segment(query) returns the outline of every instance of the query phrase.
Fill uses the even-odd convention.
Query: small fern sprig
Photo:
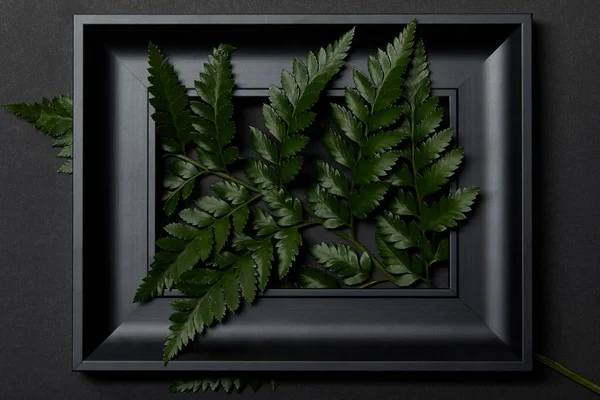
[[[53,147],[58,147],[62,149],[56,156],[67,160],[56,172],[67,174],[72,174],[73,138],[73,113],[72,98],[69,96],[63,95],[51,99],[42,98],[41,103],[22,103],[4,104],[3,107],[17,116],[33,124],[39,130],[45,133],[54,139]]]
[[[274,380],[260,380],[254,379],[248,380],[237,377],[215,377],[213,378],[208,378],[189,380],[180,380],[173,383],[169,388],[169,393],[188,393],[192,394],[200,391],[205,392],[210,389],[213,393],[222,390],[227,393],[231,393],[234,389],[239,393],[243,392],[249,385],[255,393],[264,385],[268,383],[272,391],[277,389],[278,383]]]
[[[465,213],[469,212],[479,192],[479,187],[468,187],[440,197],[437,201],[432,200],[449,181],[461,163],[463,156],[463,148],[449,149],[454,131],[450,128],[438,131],[443,115],[443,109],[438,106],[438,98],[430,95],[431,83],[424,45],[421,40],[417,46],[404,86],[402,111],[406,119],[401,129],[409,136],[409,143],[403,151],[407,162],[402,164],[398,170],[390,176],[389,183],[400,187],[395,194],[389,210],[377,218],[377,244],[389,272],[398,276],[397,285],[408,286],[421,279],[431,288],[430,267],[434,264],[448,259],[448,239],[439,234],[458,225],[457,221],[466,219]],[[405,222],[406,217],[411,221]]]
[[[398,37],[383,50],[379,50],[376,56],[369,57],[368,63],[370,79],[357,69],[353,71],[355,88],[346,88],[345,94],[346,106],[332,104],[333,117],[337,125],[344,134],[344,138],[331,129],[325,134],[324,142],[330,155],[344,170],[322,161],[317,162],[317,184],[307,191],[307,200],[313,213],[324,221],[323,226],[329,229],[348,228],[350,233],[335,232],[356,248],[360,254],[347,245],[322,244],[313,246],[312,253],[319,263],[338,273],[346,285],[355,285],[363,283],[370,277],[373,263],[390,281],[396,280],[372,254],[356,241],[354,219],[365,219],[383,200],[389,185],[384,179],[400,157],[400,152],[392,150],[407,137],[407,132],[388,128],[395,124],[402,115],[402,108],[397,103],[401,96],[403,76],[409,63],[413,48],[416,25],[414,21],[407,25]]]

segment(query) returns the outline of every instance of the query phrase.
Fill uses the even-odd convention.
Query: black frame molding
[[[524,371],[532,369],[531,232],[532,17],[528,14],[456,15],[330,15],[75,15],[74,24],[73,365],[75,371],[139,370],[272,371],[418,371]],[[211,26],[235,26],[239,29],[295,25],[305,27],[358,25],[378,29],[401,26],[416,18],[426,35],[446,30],[458,37],[454,46],[429,53],[436,91],[454,93],[452,118],[469,161],[461,173],[461,186],[478,183],[482,185],[483,199],[471,223],[461,229],[457,247],[458,269],[450,274],[450,289],[296,290],[270,290],[255,305],[208,332],[189,350],[163,368],[161,351],[168,328],[169,298],[161,298],[138,306],[131,303],[135,289],[146,272],[153,249],[154,194],[152,151],[154,145],[148,100],[145,35]],[[190,57],[190,47],[168,46],[164,47],[188,88],[198,71],[201,54]],[[273,75],[264,73],[254,80],[242,75],[237,95],[255,95]],[[348,78],[343,76],[336,85],[345,86]],[[475,44],[460,41],[473,35]],[[273,68],[280,68],[275,56]]]

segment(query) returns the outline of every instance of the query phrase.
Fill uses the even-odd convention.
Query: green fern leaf
[[[197,231],[193,233],[177,225],[184,225],[182,224],[171,224],[170,231],[175,233],[174,237],[189,241],[185,248],[178,253],[164,252],[157,253],[148,276],[144,278],[135,295],[134,300],[136,302],[146,301],[163,293],[165,289],[171,290],[175,281],[185,272],[189,270],[193,267],[201,260],[205,260],[209,257],[213,247],[213,239],[212,230]]]
[[[413,136],[415,143],[420,143],[425,139],[431,134],[436,131],[442,121],[443,117],[443,109],[437,108],[432,111],[428,114],[424,116],[422,120],[418,120],[414,130]],[[418,110],[424,105],[421,105],[416,109]]]
[[[288,135],[303,131],[310,127],[316,118],[316,113],[308,111],[295,115],[294,120],[289,122]]]
[[[356,69],[353,72],[353,77],[356,89],[360,94],[364,100],[371,105],[374,103],[376,95],[376,88],[362,72]]]
[[[246,202],[250,199],[250,195],[245,187],[229,181],[221,181],[214,183],[211,187],[213,191],[219,198],[224,200],[234,205],[238,205]]]
[[[163,358],[165,365],[172,359],[191,341],[200,334],[216,320],[222,319],[225,313],[225,305],[230,311],[234,312],[239,308],[241,296],[250,304],[255,300],[257,287],[256,278],[256,265],[250,255],[246,254],[237,259],[232,267],[223,272],[215,270],[209,274],[205,273],[201,276],[210,278],[205,285],[206,291],[200,298],[179,300],[172,303],[172,308],[177,311],[170,316],[171,324],[163,352]]]
[[[269,235],[278,231],[280,228],[274,219],[271,215],[267,214],[261,209],[255,206],[253,209],[253,226],[259,235]]]
[[[403,141],[407,136],[406,132],[398,130],[392,131],[382,131],[373,135],[368,136],[363,146],[361,147],[362,155],[366,157],[385,152],[395,147]]]
[[[368,57],[368,67],[371,80],[359,70],[353,70],[355,89],[347,89],[345,93],[346,107],[332,104],[334,121],[340,129],[359,149],[355,160],[353,149],[337,134],[329,132],[325,135],[324,142],[333,159],[351,170],[351,181],[350,186],[353,190],[349,198],[349,204],[352,215],[348,226],[354,227],[353,217],[363,219],[376,208],[385,195],[388,187],[387,183],[382,182],[396,164],[401,152],[392,150],[409,134],[408,129],[394,129],[387,131],[380,131],[396,123],[403,113],[403,107],[395,104],[400,98],[403,76],[413,51],[414,35],[416,24],[413,20],[393,42],[387,45],[385,52],[380,50],[376,56]],[[342,195],[331,178],[336,175],[329,173],[319,181],[323,187],[331,190],[333,195]],[[391,180],[395,183],[399,180],[392,177]],[[332,225],[338,227],[337,220]],[[338,176],[344,176],[338,171]]]
[[[316,216],[325,220],[323,226],[328,229],[335,229],[349,224],[350,215],[347,204],[344,200],[337,198],[319,186],[315,186],[306,191],[306,198],[312,210]]]
[[[234,266],[241,294],[248,303],[251,303],[255,300],[256,294],[255,269],[255,265],[254,261],[250,255],[245,255],[247,256],[240,257]]]
[[[249,160],[244,171],[247,177],[252,183],[256,185],[261,189],[271,189],[277,187],[279,184],[278,178],[275,170],[262,162],[257,160]]]
[[[401,250],[417,247],[421,233],[419,227],[414,221],[407,225],[405,222],[398,217],[388,212],[385,212],[376,218],[377,224],[377,232],[385,241],[393,244],[394,248]]]
[[[15,115],[29,122],[34,123],[39,119],[41,111],[41,105],[37,103],[16,103],[12,104],[3,104],[3,107]]]
[[[232,46],[221,44],[211,52],[208,58],[208,62],[204,64],[204,69],[199,75],[199,79],[195,81],[195,90],[201,102],[190,102],[190,107],[196,116],[189,119],[195,131],[192,138],[201,151],[202,159],[201,163],[209,170],[227,170],[227,166],[235,161],[237,157],[237,148],[228,146],[233,139],[235,132],[235,125],[232,119],[233,114],[232,97],[234,82],[229,57],[231,52],[235,50]]]
[[[362,144],[364,134],[362,129],[362,125],[347,108],[334,103],[332,105],[331,103],[333,115],[334,120],[339,127],[346,136],[353,141],[358,144]]]
[[[405,164],[399,164],[401,165],[399,169],[391,173],[388,177],[387,181],[391,184],[395,186],[408,187],[414,187],[414,179],[413,174],[410,168]]]
[[[457,226],[457,222],[466,218],[465,213],[469,212],[479,192],[479,188],[475,187],[471,187],[463,189],[459,189],[454,193],[446,197],[442,197],[438,203],[433,203],[430,207],[423,203],[421,222],[424,230],[436,232],[442,232],[449,228]]]
[[[169,387],[170,393],[196,393],[200,391],[206,392],[209,389],[215,393],[221,389],[230,394],[234,389],[239,393],[243,392],[245,388],[249,386],[256,392],[262,385],[269,383],[272,390],[276,390],[277,384],[272,380],[263,382],[261,381],[246,381],[237,377],[215,377],[211,378],[206,378],[183,381],[184,380],[176,381]]]
[[[281,151],[281,158],[285,159],[293,156],[305,148],[309,141],[309,138],[303,135],[296,134],[287,136],[281,144],[280,153]]]
[[[381,256],[384,262],[384,266],[389,273],[396,275],[398,275],[394,281],[397,286],[403,287],[412,285],[413,283],[422,278],[422,267],[419,266],[419,259],[414,255],[412,259],[406,252],[397,250],[392,243],[385,241],[380,235],[376,235],[376,242]]]
[[[253,149],[263,158],[268,161],[276,165],[278,161],[278,149],[276,145],[263,133],[255,127],[250,127],[250,131]]]
[[[35,128],[55,139],[52,146],[62,148],[56,157],[65,158],[68,160],[56,171],[60,173],[72,174],[73,134],[72,99],[68,96],[62,95],[52,99],[47,99],[43,98],[40,103],[24,103],[4,104],[3,107],[15,115],[33,124]]]
[[[275,109],[265,103],[263,106],[263,118],[265,126],[270,133],[280,142],[285,138],[287,132],[287,128],[283,120],[279,116],[275,110]]]
[[[328,130],[324,136],[324,143],[329,153],[336,162],[348,168],[353,168],[356,163],[354,156],[354,152],[345,142],[339,135],[332,130]]]
[[[363,123],[367,123],[369,116],[369,108],[364,102],[359,92],[355,89],[346,87],[345,90],[345,101],[349,110]]]
[[[377,94],[372,103],[374,112],[390,107],[400,98],[402,89],[403,77],[413,52],[414,38],[416,27],[416,21],[411,21],[396,39],[391,43],[386,46],[386,51],[380,50],[377,57],[369,57],[369,70],[371,77],[374,81],[378,81],[377,86]]]
[[[286,97],[284,91],[276,86],[271,85],[269,89],[269,101],[272,106],[282,120],[289,124],[293,117],[293,109],[292,105]]]
[[[331,275],[319,269],[315,268],[306,267],[302,267],[298,269],[296,282],[297,281],[299,287],[305,289],[336,289],[340,287],[336,278]]]
[[[249,218],[250,208],[245,205],[236,209],[232,214],[233,221],[234,225],[234,232],[242,232],[247,224]]]
[[[57,170],[57,172],[67,174],[72,174],[73,172],[73,165],[71,160],[70,160],[66,162]]]
[[[306,68],[308,75],[308,79],[304,88],[300,94],[297,102],[295,112],[298,114],[308,110],[316,103],[321,93],[324,89],[329,81],[337,74],[343,65],[353,39],[354,31],[354,27],[333,43],[319,50],[319,55],[318,59],[311,51],[307,57]],[[301,82],[304,77],[302,70],[302,76],[299,78]]]
[[[148,78],[151,84],[148,89],[153,96],[149,101],[155,109],[152,117],[156,123],[158,132],[163,136],[175,139],[178,144],[178,151],[185,154],[185,148],[191,137],[191,114],[188,109],[188,100],[185,87],[180,82],[177,74],[172,66],[156,45],[150,43],[148,47],[148,54],[149,66],[148,70],[150,74]]]
[[[206,227],[214,223],[215,219],[214,217],[207,213],[199,210],[195,208],[191,208],[187,209],[183,209],[179,214],[180,218],[189,224],[202,228]]]
[[[278,274],[280,280],[285,277],[289,271],[295,259],[299,252],[299,248],[302,243],[302,237],[298,231],[298,229],[294,227],[291,227],[280,230],[274,235],[277,240],[276,247],[279,262],[278,265]]]
[[[186,295],[199,297],[204,296],[211,286],[221,278],[224,272],[219,270],[207,268],[201,268],[199,269],[192,269],[182,274],[177,281],[177,288]],[[224,313],[224,309],[223,311],[218,314]]]
[[[414,198],[413,194],[407,191],[399,190],[395,197],[392,200],[390,206],[390,211],[397,215],[401,215],[419,217],[419,212],[416,199]]]
[[[281,186],[291,182],[299,174],[304,158],[296,155],[308,144],[307,136],[297,134],[312,125],[317,115],[309,110],[316,102],[327,84],[340,69],[349,49],[353,34],[353,30],[344,35],[337,41],[324,49],[320,49],[318,59],[313,53],[309,53],[306,65],[296,58],[293,63],[293,73],[283,70],[281,74],[281,87],[271,86],[269,90],[269,98],[270,104],[263,104],[263,119],[268,132],[274,137],[276,143],[271,141],[266,135],[255,128],[251,128],[252,139],[254,148],[263,158],[277,166],[266,171],[269,167],[252,162],[246,171],[247,178],[261,189],[268,189]]]
[[[240,394],[243,390],[243,384],[239,378],[219,377],[221,378],[208,378],[183,381],[177,381],[170,385],[169,390],[170,393],[196,393],[200,391],[206,392],[209,389],[216,393],[219,389],[223,389],[227,393],[231,393],[234,387]]]
[[[378,154],[374,156],[361,159],[353,170],[352,175],[355,183],[362,185],[378,181],[380,177],[384,177],[392,168],[396,163],[400,155],[395,151]]]
[[[157,240],[156,245],[160,248],[164,250],[171,251],[182,251],[188,245],[188,241],[174,237],[164,237]]]
[[[284,185],[290,182],[297,176],[301,169],[303,161],[303,157],[296,156],[284,160],[280,163],[279,168],[279,174],[280,184]]]
[[[424,142],[421,145],[415,152],[414,159],[415,167],[418,171],[427,166],[440,157],[441,153],[443,153],[449,145],[452,139],[453,132],[452,129],[446,129],[432,136]]]
[[[439,190],[441,186],[447,183],[449,179],[454,173],[462,161],[463,157],[463,149],[455,149],[448,152],[430,167],[423,171],[422,175],[417,175],[416,182],[416,187],[422,198]]]
[[[213,227],[214,233],[214,252],[220,252],[226,244],[229,237],[231,227],[230,226],[230,222],[228,218],[224,218],[214,223]]]
[[[349,187],[347,177],[342,173],[325,162],[320,160],[317,163],[317,179],[322,187],[329,190],[330,193],[347,198],[349,194]]]
[[[269,280],[272,268],[272,264],[274,260],[274,248],[270,238],[266,238],[259,241],[257,245],[253,248],[252,257],[257,267],[257,275],[258,289],[261,293],[265,290]]]
[[[370,277],[371,269],[371,262],[369,256],[364,252],[359,259],[355,251],[350,247],[340,244],[336,245],[323,243],[311,247],[311,252],[317,261],[328,269],[337,273],[343,279],[343,283],[347,285],[356,285],[364,282]]]
[[[294,225],[303,221],[303,211],[301,202],[296,198],[286,195],[282,188],[278,190],[274,190],[263,192],[263,199],[271,211],[274,217],[278,218],[277,225],[284,227]]]
[[[376,243],[385,265],[386,270],[393,274],[399,274],[412,273],[410,266],[411,265],[410,256],[406,252],[397,250],[392,243],[385,241],[380,235],[376,235]]]
[[[348,202],[352,214],[358,218],[364,219],[371,212],[376,208],[383,199],[388,189],[388,184],[384,182],[376,182],[359,187],[358,191],[353,191],[350,195]]]
[[[231,206],[227,202],[220,198],[213,196],[205,196],[199,198],[194,201],[198,208],[212,215],[216,218],[224,216],[231,212]]]

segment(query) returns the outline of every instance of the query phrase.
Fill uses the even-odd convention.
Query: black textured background
[[[0,103],[35,100],[72,91],[72,15],[76,13],[456,13],[529,12],[534,13],[535,107],[535,164],[534,349],[561,362],[600,383],[600,321],[598,284],[600,280],[599,184],[600,116],[600,29],[598,23],[600,4],[599,0],[369,0],[334,1],[320,0],[180,0],[171,2],[143,0],[86,0],[0,0]],[[5,111],[0,111],[0,399],[167,399],[166,380],[157,380],[155,376],[89,376],[71,372],[71,178],[53,172],[60,164],[50,147],[51,140]],[[355,375],[349,381],[338,375],[296,376],[285,378],[277,391],[244,392],[242,398],[321,399],[531,399],[597,399],[592,393],[544,367],[537,366],[532,374],[389,374],[384,377]],[[225,398],[221,392],[208,398]]]

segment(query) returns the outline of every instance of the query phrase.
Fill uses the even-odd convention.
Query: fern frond
[[[273,380],[264,381],[252,380],[248,380],[238,377],[214,377],[212,378],[206,378],[190,380],[182,380],[174,382],[169,388],[170,393],[198,393],[201,389],[204,393],[209,390],[216,392],[222,389],[227,393],[231,393],[234,389],[240,393],[244,391],[247,386],[251,387],[254,392],[258,391],[263,385],[268,384],[274,392],[279,384]]]
[[[343,283],[347,285],[356,285],[364,282],[370,277],[372,266],[370,256],[366,253],[362,253],[359,258],[355,250],[348,246],[340,244],[336,245],[324,243],[312,246],[311,252],[315,259],[326,268],[338,274],[343,279]]]
[[[208,58],[208,62],[204,64],[204,71],[200,73],[199,80],[195,81],[195,90],[201,101],[190,101],[190,106],[195,115],[190,121],[195,131],[191,137],[197,146],[198,161],[208,170],[220,170],[227,171],[227,166],[237,160],[238,150],[235,146],[230,146],[235,134],[235,125],[233,119],[233,108],[232,101],[234,82],[231,64],[229,58],[230,53],[235,50],[232,46],[221,44],[211,52]]]
[[[346,106],[331,104],[334,121],[343,134],[351,142],[346,142],[341,136],[331,130],[325,134],[324,140],[327,150],[335,161],[348,169],[349,175],[346,171],[327,165],[319,165],[317,178],[320,186],[329,190],[331,195],[325,196],[326,204],[317,202],[316,191],[312,190],[312,197],[314,201],[310,201],[314,214],[329,221],[333,204],[337,204],[340,209],[342,201],[334,197],[347,198],[351,215],[349,221],[339,224],[343,219],[334,220],[329,225],[338,228],[346,226],[352,230],[354,225],[353,218],[365,219],[380,203],[388,190],[388,184],[383,180],[395,165],[400,156],[399,152],[391,150],[407,137],[407,132],[397,129],[384,130],[396,123],[403,113],[401,107],[395,103],[400,99],[403,76],[412,54],[416,23],[412,21],[394,41],[386,46],[386,50],[378,50],[377,57],[371,56],[368,63],[370,79],[359,70],[353,70],[355,88],[346,88],[345,95]]]
[[[443,118],[443,109],[438,106],[438,99],[431,95],[431,81],[424,45],[421,40],[417,45],[403,87],[402,100],[402,112],[406,120],[399,129],[409,137],[409,143],[400,152],[408,162],[399,166],[387,180],[393,185],[404,187],[398,190],[389,207],[390,213],[386,213],[378,219],[377,229],[379,249],[389,271],[394,274],[401,274],[396,282],[400,286],[409,285],[420,279],[431,285],[429,269],[432,264],[448,259],[448,240],[438,233],[457,226],[457,222],[466,218],[465,213],[469,212],[478,194],[478,187],[462,188],[448,195],[439,197],[443,187],[447,184],[462,162],[463,156],[463,148],[451,148],[453,132],[451,128],[438,130]],[[439,202],[431,201],[432,196],[438,196]],[[412,219],[408,224],[399,216]]]
[[[308,267],[299,267],[295,279],[298,288],[311,289],[335,289],[339,288],[339,284],[336,278],[320,269]]]
[[[280,86],[272,85],[269,90],[269,104],[263,104],[263,119],[269,135],[254,127],[250,127],[253,149],[267,162],[252,160],[246,170],[248,179],[261,188],[279,187],[291,182],[299,173],[303,163],[303,156],[297,155],[309,142],[308,137],[300,133],[312,125],[316,116],[310,109],[317,101],[328,83],[340,70],[347,55],[354,33],[353,29],[334,42],[318,51],[318,56],[310,52],[305,63],[296,58],[293,62],[292,71],[282,70]],[[271,171],[266,179],[262,176],[267,169]]]
[[[212,253],[219,253],[226,245],[232,232],[241,232],[247,224],[251,203],[257,200],[260,196],[251,196],[245,188],[234,183],[221,181],[213,184],[212,189],[216,196],[204,196],[194,200],[196,207],[185,209],[179,212],[179,217],[186,223],[173,223],[166,226],[165,231],[170,235],[157,241],[157,245],[167,253],[157,253],[148,275],[143,281],[136,294],[134,301],[145,301],[162,294],[165,289],[171,290],[174,284],[183,273],[192,268],[201,260],[206,261]]]
[[[153,97],[149,100],[155,110],[152,117],[156,124],[157,130],[164,142],[177,149],[179,154],[186,154],[186,146],[191,138],[191,114],[188,108],[188,98],[184,85],[180,83],[179,77],[174,68],[156,45],[150,42],[148,48],[149,74],[148,79],[151,84],[148,89]]]
[[[66,95],[62,95],[51,99],[42,98],[41,103],[22,103],[4,104],[3,107],[15,115],[33,124],[35,128],[45,133],[54,139],[53,147],[62,148],[56,157],[68,159],[57,171],[58,173],[72,174],[73,138],[73,113],[72,98]]]
[[[152,117],[156,124],[156,128],[162,148],[169,154],[187,155],[186,147],[191,139],[192,133],[191,121],[192,115],[189,109],[188,98],[185,87],[181,84],[177,73],[174,68],[156,45],[150,42],[148,48],[149,75],[148,79],[151,84],[148,89],[151,95],[150,102],[155,110]],[[171,168],[165,174],[163,185],[166,189],[163,194],[164,208],[166,214],[171,215],[175,210],[180,199],[186,199],[192,192],[197,178],[204,173],[189,163],[179,160],[174,167],[180,169],[182,173],[178,173]]]

